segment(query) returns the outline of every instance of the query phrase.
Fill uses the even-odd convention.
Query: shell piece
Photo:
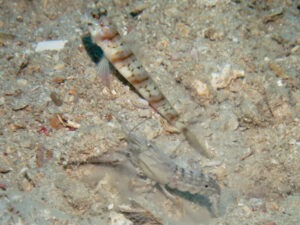
[[[111,212],[109,217],[110,221],[110,223],[108,224],[115,225],[133,225],[133,222],[126,218],[123,214],[119,213],[112,211],[114,212]]]
[[[239,78],[244,78],[245,76],[245,72],[242,70],[236,70],[232,69],[230,64],[226,64],[222,70],[221,73],[213,73],[212,76],[211,83],[212,87],[216,90],[227,88],[233,81]]]

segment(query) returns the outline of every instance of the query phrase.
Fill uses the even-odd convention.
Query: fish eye
[[[207,188],[210,186],[207,184],[206,183],[204,187]]]

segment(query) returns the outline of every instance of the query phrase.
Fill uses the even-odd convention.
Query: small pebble
[[[224,33],[216,30],[213,28],[206,28],[208,29],[204,30],[204,35],[203,33],[204,38],[209,39],[211,41],[219,41],[223,39],[224,37]]]
[[[64,83],[65,82],[65,78],[61,77],[56,77],[52,79],[53,82],[59,84]]]
[[[61,70],[65,68],[65,67],[64,63],[61,63],[54,66],[55,71],[56,70]]]
[[[56,106],[60,106],[64,103],[63,102],[60,97],[56,92],[51,92],[50,97],[52,101],[53,101]]]
[[[217,5],[218,1],[219,0],[204,0],[203,3],[206,7],[213,7]]]
[[[195,90],[198,96],[199,95],[201,97],[209,98],[210,94],[209,88],[208,88],[207,84],[204,83],[199,80],[195,80],[192,85],[193,85],[193,87]]]
[[[114,204],[112,203],[107,206],[108,210],[112,210],[114,208]]]
[[[25,79],[18,79],[17,82],[18,85],[21,86],[26,86],[28,83],[29,82]]]
[[[21,16],[17,16],[16,20],[19,22],[23,22],[24,20],[25,19]]]

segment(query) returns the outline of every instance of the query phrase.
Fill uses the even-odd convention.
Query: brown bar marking
[[[126,55],[122,55],[118,56],[118,54],[121,54],[121,52],[118,52],[114,55],[116,56],[111,59],[111,63],[114,64],[114,63],[124,61],[133,55],[133,54],[134,53],[130,52]]]

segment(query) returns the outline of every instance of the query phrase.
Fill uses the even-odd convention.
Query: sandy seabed
[[[287,0],[246,1],[240,0],[166,1],[136,1],[124,0],[104,1],[28,0],[8,1],[2,0],[0,6],[0,224],[156,224],[293,225],[300,221],[300,37],[300,1]],[[99,4],[106,8],[108,13],[127,43],[174,107],[186,121],[193,121],[193,131],[213,157],[206,158],[190,146],[181,133],[173,132],[173,128],[141,98],[115,76],[103,79],[101,72],[88,56],[80,38],[88,31],[86,18],[91,10]],[[200,169],[216,178],[222,189],[222,215],[213,217],[206,206],[193,203],[179,197],[175,201],[167,197],[158,187],[146,188],[148,181],[140,177],[133,166],[123,158],[121,163],[103,163],[101,157],[126,147],[125,136],[118,119],[130,129],[152,140],[179,165],[187,168]],[[65,45],[57,50],[37,50],[38,43],[50,40],[64,41]]]

